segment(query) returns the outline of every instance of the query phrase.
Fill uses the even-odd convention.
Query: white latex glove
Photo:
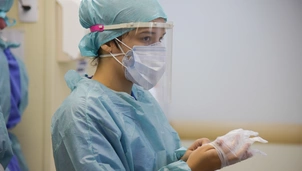
[[[236,129],[236,130],[231,131],[225,135],[219,137],[214,141],[210,143],[216,150],[221,161],[221,168],[231,165],[249,158],[256,154],[266,155],[265,153],[259,150],[250,148],[253,143],[257,141],[263,143],[267,143],[267,141],[258,136],[258,133],[253,131],[240,129]]]

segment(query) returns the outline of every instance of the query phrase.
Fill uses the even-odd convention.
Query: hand
[[[231,131],[225,135],[217,138],[216,140],[210,143],[217,151],[217,153],[221,161],[221,168],[227,166],[231,165],[236,163],[247,159],[251,157],[255,154],[258,153],[266,155],[262,152],[256,149],[251,149],[250,146],[256,141],[264,143],[267,143],[267,141],[258,136],[258,133],[253,131],[245,130],[241,129],[237,129],[232,131]]]
[[[221,168],[221,162],[217,152],[215,148],[212,146],[208,144],[207,144],[199,147],[191,153],[187,161],[188,166],[190,167],[192,171],[214,171]]]
[[[198,148],[199,147],[206,144],[210,143],[210,140],[207,138],[202,138],[198,139],[188,148],[186,152],[181,159],[181,160],[186,161],[187,161],[187,160],[192,152]]]

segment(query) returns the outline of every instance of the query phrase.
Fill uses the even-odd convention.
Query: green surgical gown
[[[156,170],[171,170],[175,171],[186,170],[190,170],[186,162],[179,160],[186,150],[186,149],[180,146],[180,140],[178,135],[169,123],[166,117],[156,101],[149,92],[138,86],[134,85],[132,91],[134,97],[126,93],[113,91],[95,80],[80,76],[74,71],[69,71],[65,76],[66,81],[72,93],[65,100],[53,116],[51,125],[53,152],[56,168],[57,171],[95,171],[110,170],[114,171],[121,170],[133,171]]]

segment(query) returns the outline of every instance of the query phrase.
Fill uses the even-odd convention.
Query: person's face
[[[165,35],[167,31],[163,28],[137,28],[127,33],[119,38],[120,42],[121,41],[128,46],[128,47],[119,42],[115,40],[111,41],[110,43],[110,47],[111,53],[116,54],[123,53],[117,45],[118,43],[122,49],[126,54],[130,49],[127,47],[133,48],[134,45],[139,46],[147,46],[161,41]],[[123,66],[116,62],[114,62],[117,68],[119,68],[119,75],[124,78],[125,76],[124,72],[125,68]],[[117,55],[116,58],[120,61],[122,62],[124,55]],[[163,19],[158,19],[151,21],[154,22],[160,22],[164,23],[166,21]]]

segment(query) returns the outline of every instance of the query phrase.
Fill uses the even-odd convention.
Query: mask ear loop
[[[132,48],[131,48],[123,42],[116,38],[114,39],[116,40],[122,44],[129,49],[132,50]],[[121,51],[124,53],[124,52],[120,45],[118,44],[120,43],[117,43]]]
[[[131,50],[133,49],[131,48],[123,42],[121,41],[117,38],[115,38],[115,40],[119,48],[125,56],[126,54],[123,50],[119,43],[123,44],[123,45]],[[127,68],[124,64],[117,59],[115,55],[110,52],[110,55],[119,63],[126,68]]]
[[[112,57],[112,55],[110,54],[104,54],[102,55],[97,56],[103,58]],[[126,55],[123,53],[116,53],[118,54],[114,54],[115,56]]]
[[[119,43],[120,42],[118,42],[115,40],[116,43],[123,54],[125,55],[125,53],[121,47]],[[117,40],[118,40],[118,39],[117,38]]]
[[[124,67],[127,68],[124,64],[117,59],[115,55],[110,52],[110,55],[119,63]]]
[[[131,50],[131,48],[121,41],[119,39],[115,38],[115,40],[119,41],[117,42],[116,42],[119,48],[122,52],[123,53],[119,53],[114,55],[113,53],[109,52],[111,54],[101,55],[98,57],[112,57],[119,63],[124,67],[127,68],[124,64],[117,59],[115,55],[126,55],[122,48],[121,47],[118,42],[122,43],[122,44]]]
[[[126,55],[122,48],[121,47],[119,43],[120,42],[128,48],[130,47],[128,46],[119,40],[120,39],[115,38],[116,40],[115,41],[118,46],[118,47],[122,53],[118,53],[114,55],[117,56],[122,55]],[[113,57],[111,53],[109,54],[101,55],[98,57]],[[116,41],[117,39],[118,41],[119,42]]]

